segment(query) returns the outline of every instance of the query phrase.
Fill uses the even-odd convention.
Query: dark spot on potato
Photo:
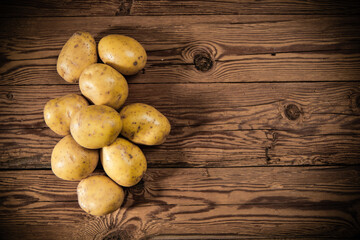
[[[104,75],[104,71],[103,73],[102,71],[100,75]]]
[[[107,91],[106,94],[110,94],[110,91]]]
[[[61,126],[63,123],[61,120],[60,122]]]
[[[138,133],[140,130],[140,126],[138,126],[137,131]]]
[[[135,67],[137,65],[137,61],[136,60],[133,64]]]
[[[89,126],[92,124],[88,123],[88,127]]]
[[[136,122],[132,122],[132,124],[136,124]]]
[[[130,137],[133,138],[135,134],[135,132],[131,132]]]
[[[130,153],[129,156],[131,160],[133,157]]]
[[[126,116],[124,115],[122,115],[121,118],[122,119],[126,118]]]
[[[78,47],[78,44],[77,44],[73,47],[76,48]]]
[[[83,161],[84,164],[87,162]]]
[[[153,126],[150,126],[150,128],[153,128]]]
[[[89,136],[91,136],[90,132],[88,135]]]

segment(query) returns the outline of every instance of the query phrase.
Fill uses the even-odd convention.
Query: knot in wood
[[[286,106],[285,111],[285,116],[290,120],[295,120],[299,118],[301,114],[301,112],[299,108],[294,104],[290,104]]]
[[[10,92],[8,92],[6,96],[8,98],[6,99],[13,100],[13,94]]]
[[[360,108],[360,96],[357,96],[355,103],[356,103],[357,108]]]
[[[211,69],[213,65],[213,61],[211,57],[208,53],[204,52],[200,53],[199,53],[194,56],[194,64],[196,69],[200,71],[205,72]]]

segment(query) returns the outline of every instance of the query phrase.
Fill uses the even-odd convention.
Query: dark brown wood
[[[24,18],[4,19],[0,24],[0,85],[13,85],[64,84],[65,82],[56,72],[56,60],[61,48],[70,36],[77,30],[89,31],[98,40],[108,34],[125,34],[138,39],[145,47],[150,56],[144,72],[132,77],[128,77],[128,81],[134,83],[146,83],[227,82],[264,82],[315,81],[360,81],[360,32],[353,30],[360,28],[360,22],[357,17],[341,16],[322,17],[316,16],[276,16],[200,16],[152,17],[126,17],[116,18],[112,17],[76,18]]]
[[[208,15],[221,14],[219,15],[232,14],[236,14],[245,15],[250,14],[254,15],[263,14],[275,14],[279,15],[284,14],[315,14],[319,15],[340,14],[355,14],[359,13],[359,6],[355,0],[341,1],[342,0],[322,1],[317,0],[305,1],[274,1],[270,0],[254,1],[248,0],[244,1],[232,0],[227,1],[213,0],[194,0],[190,1],[180,0],[121,0],[99,1],[80,1],[82,0],[68,1],[45,0],[37,1],[15,0],[8,0],[0,2],[0,13],[1,17],[35,17],[48,16],[52,17],[57,16],[108,16],[131,15],[189,15],[193,14]]]
[[[83,212],[78,206],[75,191],[78,182],[67,182],[56,178],[49,170],[37,171],[5,171],[0,174],[0,200],[0,227],[5,233],[1,236],[7,239],[15,239],[21,236],[54,239],[121,239],[149,237],[172,239],[177,237],[202,238],[209,239],[228,235],[232,238],[269,237],[352,237],[359,235],[360,167],[282,167],[264,167],[246,168],[209,168],[188,169],[181,168],[163,169],[150,169],[140,184],[128,190],[127,200],[121,210],[104,217],[93,217]]]
[[[163,145],[155,147],[143,147],[150,166],[189,166],[203,166],[222,167],[231,166],[298,165],[308,164],[312,165],[335,164],[358,164],[360,155],[360,110],[356,102],[360,95],[359,83],[354,82],[338,83],[251,83],[228,84],[221,83],[211,84],[130,84],[130,94],[127,103],[142,102],[155,106],[168,117],[172,125],[171,135]],[[0,106],[0,129],[2,129],[0,164],[0,168],[49,168],[52,148],[60,138],[44,124],[42,108],[48,100],[69,93],[80,93],[76,85],[59,85],[55,86],[0,86],[1,99]]]
[[[163,0],[57,1],[53,0],[0,2],[0,239],[269,239],[360,238],[360,36],[359,6],[356,1],[333,1],[311,0],[307,1]],[[42,108],[49,99],[71,93],[79,93],[78,85],[65,83],[56,72],[56,60],[62,46],[73,33],[80,30],[90,32],[98,42],[103,36],[110,34],[124,34],[136,38],[147,49],[148,61],[145,70],[135,76],[128,77],[130,95],[127,103],[143,102],[154,106],[168,117],[172,125],[171,135],[163,145],[151,147],[141,146],[148,160],[148,170],[140,184],[126,190],[126,200],[121,210],[103,217],[92,217],[81,210],[77,202],[76,189],[78,182],[66,182],[55,177],[50,170],[50,155],[53,147],[61,138],[47,128],[43,120]],[[95,174],[104,174],[100,163]]]

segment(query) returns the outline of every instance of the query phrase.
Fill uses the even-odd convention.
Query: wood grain
[[[0,229],[4,231],[5,239],[15,239],[20,236],[26,237],[33,236],[55,239],[138,239],[144,237],[158,239],[175,239],[181,235],[183,237],[208,239],[225,236],[232,238],[265,237],[353,237],[358,236],[360,232],[359,220],[360,202],[360,167],[354,167],[281,167],[262,167],[250,168],[211,168],[185,169],[181,168],[163,169],[149,169],[141,183],[127,190],[127,199],[121,210],[104,217],[92,217],[84,213],[78,206],[75,191],[78,182],[68,182],[57,179],[49,170],[37,171],[2,171],[0,177],[0,211]]]
[[[150,166],[179,167],[205,166],[218,167],[234,166],[283,165],[359,164],[360,148],[360,108],[358,104],[360,93],[359,85],[355,82],[333,83],[320,83],[256,83],[226,84],[222,83],[210,84],[130,84],[130,94],[127,103],[142,102],[155,106],[168,117],[172,125],[172,132],[165,144],[155,147],[143,147]],[[71,85],[59,85],[55,86],[0,86],[0,128],[2,132],[0,159],[0,168],[49,168],[52,148],[60,138],[47,128],[43,120],[42,108],[48,100],[69,93],[79,93],[78,87]],[[299,111],[298,115],[287,116],[287,110],[294,105]]]
[[[319,15],[338,14],[355,14],[359,13],[359,7],[356,1],[352,0],[344,1],[337,0],[329,1],[320,1],[316,0],[306,1],[282,1],[266,0],[258,1],[244,0],[240,1],[236,0],[223,1],[217,0],[208,0],[204,1],[194,0],[190,1],[180,0],[124,0],[96,1],[80,1],[82,0],[66,1],[44,0],[33,2],[35,1],[17,0],[11,1],[7,0],[0,3],[0,13],[1,17],[38,17],[47,16],[51,17],[58,16],[100,16],[139,15],[183,15],[198,14],[196,15],[237,14],[243,15],[250,14],[254,15],[263,14],[315,14]]]
[[[18,18],[4,19],[0,24],[0,85],[65,84],[56,72],[56,60],[62,46],[73,33],[79,30],[89,31],[98,40],[108,34],[125,34],[138,39],[145,47],[150,56],[144,72],[127,79],[133,83],[156,83],[217,82],[269,82],[310,81],[359,81],[360,69],[360,32],[354,30],[360,27],[360,22],[357,17],[347,16],[336,17],[301,16],[214,16],[210,18],[206,16],[123,17],[117,18],[113,17],[75,18]],[[200,59],[200,65],[194,65],[194,58]],[[202,63],[208,63],[210,67],[204,69]]]

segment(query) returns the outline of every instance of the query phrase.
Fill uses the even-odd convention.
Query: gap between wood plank
[[[222,167],[218,167],[210,166],[206,167],[194,166],[180,166],[152,167],[148,167],[148,169],[232,169],[237,168],[235,169],[248,168],[289,168],[287,167],[296,168],[302,168],[304,167],[309,168],[309,167],[313,168],[317,168],[322,169],[320,168],[337,167],[341,167],[345,168],[350,167],[356,167],[360,166],[360,162],[359,164],[342,164],[338,163],[340,164],[317,165],[251,165],[241,166],[225,167],[227,166]],[[0,168],[0,173],[2,172],[17,171],[48,171],[52,169],[50,168],[11,168],[3,169],[5,168]],[[99,170],[97,171],[102,170],[103,172],[103,168],[98,168],[94,171]]]
[[[185,84],[203,84],[207,85],[212,84],[254,84],[265,83],[272,84],[272,83],[276,84],[280,84],[285,83],[283,84],[300,83],[349,83],[353,83],[360,82],[360,78],[359,80],[354,80],[348,81],[348,80],[326,81],[261,81],[251,82],[253,81],[247,82],[243,81],[239,82],[190,82],[163,82],[147,83],[133,82],[135,83],[128,82],[128,85],[163,85],[170,84],[168,85]],[[14,85],[4,84],[0,84],[0,88],[2,86],[6,87],[7,86],[14,87],[14,86],[18,87],[27,86],[72,86],[70,85],[78,86],[78,84],[73,84],[67,83],[69,84],[63,83],[65,84],[22,84]]]

